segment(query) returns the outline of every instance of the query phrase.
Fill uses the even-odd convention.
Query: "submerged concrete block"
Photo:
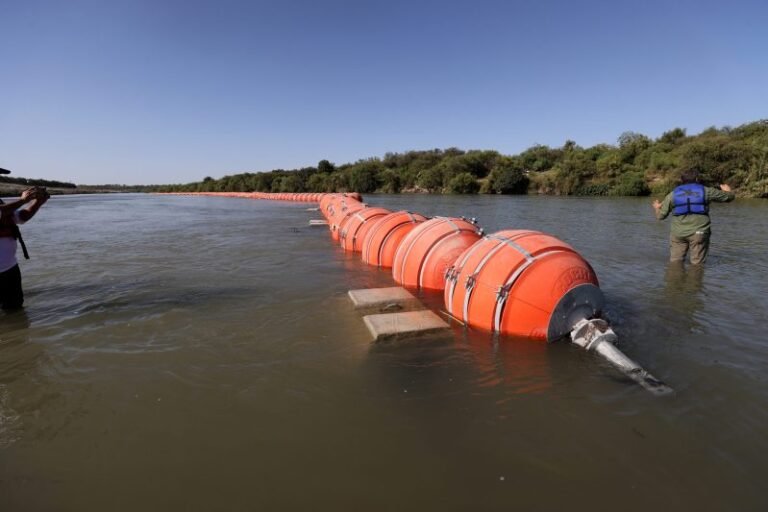
[[[364,317],[364,321],[376,342],[397,340],[403,338],[410,338],[422,335],[438,333],[449,329],[448,324],[433,312],[428,310],[397,313],[368,315]]]
[[[364,314],[377,313],[391,313],[423,309],[423,307],[417,298],[402,287],[388,287],[386,288],[381,288],[350,290],[348,294],[354,305],[355,309]]]

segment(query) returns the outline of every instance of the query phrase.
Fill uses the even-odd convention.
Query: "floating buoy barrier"
[[[445,273],[453,264],[460,253],[480,239],[481,231],[474,222],[461,218],[437,217],[421,223],[410,231],[403,239],[396,251],[393,262],[392,271],[393,279],[398,283],[408,287],[435,290],[442,290],[445,285]]]
[[[392,268],[395,254],[403,238],[420,223],[426,221],[426,217],[417,213],[412,213],[404,210],[391,213],[381,218],[372,226],[363,240],[362,259],[367,264],[384,268]]]
[[[341,245],[346,251],[357,252],[362,252],[363,241],[367,233],[377,220],[391,213],[391,211],[383,208],[371,207],[367,207],[356,211],[347,219],[342,228],[339,240]]]
[[[591,267],[572,247],[552,236],[535,231],[509,230],[487,235],[469,247],[459,256],[445,274],[444,302],[447,312],[470,326],[514,336],[523,336],[538,340],[553,341],[568,335],[575,322],[583,318],[592,318],[601,312],[604,298],[598,287],[597,277]]]
[[[547,342],[568,338],[576,345],[601,356],[639,385],[657,395],[669,394],[674,391],[623,354],[615,345],[618,337],[601,315],[604,301],[595,272],[589,264],[573,247],[548,234],[527,230],[504,230],[485,236],[473,219],[446,217],[427,218],[415,213],[367,207],[359,193],[268,193],[205,192],[177,194],[319,203],[318,209],[327,221],[310,221],[310,225],[328,225],[332,237],[347,251],[358,252],[365,263],[383,268],[392,268],[393,279],[401,285],[416,289],[442,291],[447,313],[467,326],[512,337],[524,337]],[[384,329],[395,318],[380,318]],[[412,313],[392,313],[406,316]]]

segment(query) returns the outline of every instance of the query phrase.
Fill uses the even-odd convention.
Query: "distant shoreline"
[[[135,190],[93,187],[62,188],[58,187],[46,187],[48,191],[51,195],[64,195],[87,194],[122,193],[127,193],[144,192]],[[30,187],[32,185],[25,185],[5,183],[0,183],[0,197],[18,197],[22,191]]]

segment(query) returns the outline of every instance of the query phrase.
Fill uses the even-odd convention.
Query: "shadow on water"
[[[452,403],[457,392],[468,397],[490,395],[497,404],[514,397],[540,394],[551,390],[553,384],[552,347],[546,343],[522,339],[502,338],[488,333],[466,328],[454,322],[449,334],[407,339],[397,342],[372,344],[366,362],[367,373],[377,380],[381,380],[392,393],[400,394],[414,385],[420,393],[438,401],[430,405],[435,407],[441,399],[449,399]],[[499,403],[499,393],[505,397]]]
[[[669,262],[664,270],[663,289],[654,294],[651,301],[642,301],[633,300],[626,294],[606,294],[606,302],[604,316],[618,333],[632,336],[645,335],[649,328],[668,326],[674,330],[685,329],[693,329],[697,327],[696,313],[704,306],[704,278],[705,270],[702,265],[685,265],[681,262]],[[657,317],[655,322],[648,322],[648,309],[654,310]]]
[[[701,295],[703,288],[705,268],[703,265],[691,265],[687,266],[680,262],[669,262],[665,274],[665,302],[670,306],[674,306],[676,310],[684,317],[692,317],[697,311],[703,307],[703,299]]]

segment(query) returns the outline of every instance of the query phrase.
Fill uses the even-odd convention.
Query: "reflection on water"
[[[549,360],[550,351],[545,343],[524,339],[515,340],[505,339],[500,340],[482,333],[466,332],[457,345],[465,352],[465,357],[479,374],[477,381],[478,387],[500,387],[503,393],[509,395],[526,395],[543,393],[552,387],[552,371]]]
[[[389,272],[363,265],[357,256],[343,253],[322,228],[310,228],[305,204],[225,199],[122,195],[54,198],[24,232],[34,259],[22,262],[27,299],[25,311],[0,318],[0,510],[374,510],[411,509],[478,510],[545,509],[621,502],[624,509],[763,510],[767,504],[759,477],[768,467],[762,455],[768,450],[768,391],[762,318],[766,308],[766,203],[738,201],[715,213],[717,225],[740,228],[717,231],[706,268],[667,265],[668,226],[654,221],[646,200],[517,197],[371,196],[370,204],[420,213],[477,217],[486,232],[521,227],[553,233],[580,250],[596,270],[608,301],[606,313],[618,333],[622,350],[678,390],[675,396],[661,401],[625,381],[599,361],[572,346],[500,338],[453,323],[450,334],[392,346],[375,346],[345,295],[348,289],[393,285]],[[442,310],[442,294],[423,292],[419,298],[433,310]]]
[[[678,322],[682,325],[687,325],[689,329],[695,329],[697,326],[695,317],[696,313],[702,309],[704,303],[702,295],[703,280],[705,269],[704,265],[691,265],[687,266],[681,261],[668,262],[665,277],[665,295],[664,300],[678,316]]]

